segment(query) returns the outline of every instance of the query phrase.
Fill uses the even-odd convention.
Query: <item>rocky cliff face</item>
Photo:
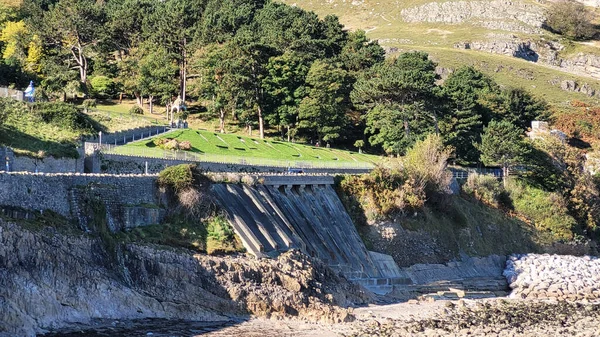
[[[231,315],[241,316],[253,314],[267,317],[289,315],[329,321],[351,320],[352,316],[339,307],[369,301],[369,297],[355,286],[334,274],[328,267],[294,251],[283,254],[276,260],[255,260],[242,257],[213,257],[131,244],[117,246],[117,253],[106,253],[106,243],[84,236],[69,236],[61,234],[50,228],[39,231],[27,230],[19,225],[0,220],[0,336],[32,336],[45,330],[56,329],[78,322],[86,323],[95,318],[116,319],[159,318],[218,321],[230,319]]]

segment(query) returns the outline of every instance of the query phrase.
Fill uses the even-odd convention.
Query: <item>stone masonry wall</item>
[[[264,166],[203,162],[199,162],[169,159],[129,156],[110,154],[98,154],[99,161],[99,165],[94,165],[95,173],[126,174],[145,174],[146,163],[148,163],[148,173],[153,174],[158,173],[167,167],[170,166],[188,163],[197,164],[204,170],[210,172],[234,172],[257,173],[285,173],[289,170],[285,167]],[[353,174],[368,173],[371,169],[332,169],[308,168],[302,170],[306,173],[329,173],[333,174],[344,173]]]
[[[6,171],[6,161],[8,161],[9,172],[28,172],[51,173],[84,173],[84,154],[83,147],[78,147],[79,158],[55,158],[51,156],[41,159],[34,158],[26,156],[21,156],[15,155],[13,151],[9,148],[4,147],[0,147],[0,171]]]
[[[36,174],[14,173],[0,173],[0,205],[19,207],[35,210],[51,210],[69,218],[73,216],[72,211],[71,194],[79,188],[85,187],[93,191],[99,191],[101,198],[105,196],[105,201],[111,204],[118,203],[124,205],[156,204],[157,192],[155,182],[156,176],[139,176],[133,175],[119,176],[64,174]],[[110,193],[111,189],[117,193]]]

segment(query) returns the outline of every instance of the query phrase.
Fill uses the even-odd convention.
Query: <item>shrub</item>
[[[116,86],[114,80],[108,77],[100,75],[101,76],[95,76],[90,79],[91,91],[93,95],[101,97],[106,97],[111,96],[115,94]]]
[[[436,135],[429,135],[426,139],[416,142],[414,146],[408,150],[403,162],[404,168],[408,177],[415,180],[415,186],[423,185],[427,196],[431,196],[434,193],[442,193],[446,194],[450,193],[450,186],[452,179],[452,173],[447,168],[447,162],[450,156],[451,151],[443,145],[441,138]]]
[[[233,229],[225,217],[221,216],[217,216],[210,219],[207,224],[207,254],[215,254],[232,253],[242,251],[243,248]]]
[[[153,143],[157,146],[162,148],[162,147],[165,143],[169,141],[169,139],[167,138],[155,138],[153,141]]]
[[[178,192],[190,187],[194,184],[194,172],[193,174],[194,165],[188,164],[179,165],[168,167],[159,173],[158,182],[160,186],[173,188],[174,190]]]
[[[550,232],[555,239],[566,241],[572,240],[575,237],[573,232],[577,224],[576,220],[569,214],[566,201],[560,194],[556,193],[548,192],[532,187],[526,185],[520,182],[512,182],[507,185],[507,189],[513,201],[515,211],[531,221],[540,230]]]
[[[175,150],[179,149],[179,144],[177,140],[175,139],[169,139],[167,142],[162,145],[163,148],[167,150]]]
[[[509,204],[509,197],[498,179],[492,176],[488,175],[473,174],[468,177],[467,182],[463,186],[463,190],[467,193],[473,196],[484,203],[497,207],[501,205],[505,206]]]
[[[93,108],[97,106],[97,100],[95,99],[85,99],[82,104],[84,108]]]
[[[592,20],[592,13],[584,5],[573,0],[561,0],[551,5],[546,12],[546,20],[545,25],[552,31],[563,35],[569,38],[577,40],[583,40],[591,38],[595,34],[595,30],[591,22]]]
[[[191,150],[192,146],[190,141],[183,141],[179,143],[178,148],[181,150]]]
[[[33,104],[32,108],[32,112],[36,115],[41,118],[43,122],[56,125],[57,126],[74,131],[86,130],[87,131],[93,131],[94,129],[88,118],[80,112],[78,108],[71,104],[60,102],[42,102]]]
[[[140,107],[136,105],[131,108],[130,107],[129,113],[132,114],[139,114],[143,115],[144,114],[144,110]]]

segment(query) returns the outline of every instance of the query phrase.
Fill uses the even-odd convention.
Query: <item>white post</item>
[[[99,145],[103,144],[102,143],[102,131],[99,131]]]
[[[148,163],[146,160],[145,165],[145,174],[148,175]]]

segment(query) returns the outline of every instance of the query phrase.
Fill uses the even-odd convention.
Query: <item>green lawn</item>
[[[108,153],[166,158],[177,158],[202,161],[230,163],[243,163],[247,164],[292,167],[339,167],[358,168],[371,167],[380,160],[377,156],[330,148],[316,147],[292,143],[253,138],[231,134],[221,134],[205,131],[188,129],[174,131],[154,138],[172,138],[181,141],[190,141],[193,150],[187,151],[166,151],[154,145],[153,139],[148,139],[113,148]]]

